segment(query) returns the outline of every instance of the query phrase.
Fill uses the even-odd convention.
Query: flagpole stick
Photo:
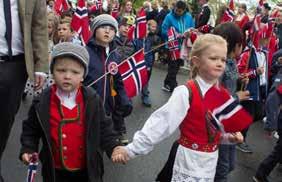
[[[144,55],[145,55],[165,45],[172,41],[174,41],[174,38],[173,40],[169,40],[163,43],[156,46],[149,51],[144,53]],[[86,86],[89,87],[96,83],[111,72],[107,71],[104,75],[100,76],[100,77],[89,84]],[[119,64],[118,64],[117,68],[118,67],[122,64],[127,61],[127,58],[124,60]],[[130,57],[134,56],[136,53],[136,52],[132,55],[128,57]],[[110,53],[110,54],[114,52],[116,49],[115,50]],[[143,47],[142,49],[144,49]]]

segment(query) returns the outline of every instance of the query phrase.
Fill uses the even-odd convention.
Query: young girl
[[[169,158],[165,166],[158,176],[156,181],[167,182],[179,182],[198,181],[213,182],[215,173],[218,156],[218,145],[222,137],[220,130],[216,130],[208,116],[209,111],[213,112],[227,100],[233,99],[225,89],[218,84],[218,80],[224,71],[227,57],[227,44],[225,40],[217,35],[206,34],[199,36],[192,47],[191,58],[193,65],[193,80],[191,80],[185,85],[180,86],[175,89],[167,103],[152,114],[145,124],[141,131],[136,132],[132,142],[128,145],[113,154],[112,159],[115,162],[126,162],[130,157],[131,159],[139,155],[146,154],[153,150],[153,146],[169,136],[179,127],[180,129],[180,137],[174,144],[171,150]],[[234,133],[229,135],[225,135],[224,139],[234,142],[238,142],[243,140],[241,136]],[[233,120],[232,126],[227,127],[222,120],[226,132],[230,131],[234,132],[239,130],[238,122]],[[248,122],[241,125],[241,129],[245,127]]]

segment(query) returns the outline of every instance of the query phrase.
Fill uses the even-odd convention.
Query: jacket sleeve
[[[117,95],[115,97],[116,104],[115,108],[119,108],[120,111],[124,117],[128,116],[132,111],[133,107],[131,102],[129,98],[126,93],[123,82],[121,75],[118,72],[114,77],[114,87],[117,92]]]
[[[170,14],[167,14],[162,24],[161,30],[161,34],[163,39],[166,40],[168,39],[167,33],[169,28],[172,26],[170,20]]]
[[[248,65],[249,59],[250,54],[249,51],[248,52],[244,52],[241,56],[238,62],[238,65],[237,63],[239,73],[242,74],[247,73],[249,78],[254,78],[258,75],[256,75],[256,70],[254,69],[248,69]]]
[[[102,150],[106,151],[107,155],[110,157],[115,147],[121,145],[118,141],[118,137],[117,133],[114,132],[113,127],[113,123],[110,117],[106,116],[103,105],[101,100],[100,99],[96,102],[99,102],[98,107],[98,112],[100,116],[100,145],[102,149]]]
[[[282,97],[282,95],[278,90],[279,86],[281,86],[282,84],[282,75],[280,74],[278,75],[277,75],[271,88],[266,100],[265,110],[267,119],[265,124],[264,126],[265,130],[272,131],[277,130],[278,124],[278,117],[279,119],[281,101],[280,97]]]
[[[36,0],[34,9],[32,17],[32,27],[31,31],[32,39],[31,38],[32,43],[32,47],[35,66],[35,72],[48,72],[48,36],[47,27],[46,6],[46,1],[42,0]]]
[[[39,142],[40,139],[42,135],[42,130],[39,123],[35,109],[35,105],[33,104],[30,109],[28,114],[28,118],[27,119],[23,121],[22,127],[22,131],[20,139],[21,144],[20,155],[20,160],[23,153],[30,153],[38,152]]]
[[[272,131],[277,130],[278,125],[277,124],[278,118],[280,111],[280,94],[278,94],[276,90],[275,90],[270,93],[269,94],[266,101],[266,108],[265,106],[266,118],[267,118],[266,122],[264,126],[265,130]]]

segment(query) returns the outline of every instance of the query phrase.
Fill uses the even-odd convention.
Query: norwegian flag
[[[247,127],[252,123],[253,119],[247,111],[245,111],[238,101],[232,97],[231,97],[223,103],[220,107],[214,109],[211,113],[212,116],[214,120],[211,120],[215,128],[222,130],[226,132],[236,132],[241,131]]]
[[[233,22],[235,14],[234,13],[230,8],[227,8],[224,13],[220,21],[220,23],[229,22]]]
[[[178,33],[176,31],[174,27],[170,27],[168,30],[168,41],[169,41],[168,43],[169,53],[172,60],[176,60],[180,58],[180,49],[178,40],[177,36],[178,38]]]
[[[61,16],[64,11],[68,11],[69,7],[69,5],[67,1],[68,0],[55,0],[54,5],[54,10],[57,14]]]
[[[234,2],[235,1],[231,0],[229,2],[229,9],[234,12],[235,8]]]
[[[72,19],[71,24],[72,29],[76,32],[78,33],[81,38],[82,42],[85,45],[87,43],[91,36],[91,33],[89,23],[87,8],[86,9],[85,1],[83,0],[78,0],[77,7]]]
[[[114,2],[114,4],[112,8],[111,15],[112,16],[116,19],[118,18],[119,12],[119,2]]]
[[[144,85],[147,84],[148,79],[147,70],[144,57],[144,49],[142,48],[131,56],[125,60],[120,63],[118,68],[121,75],[124,83],[124,87],[128,97],[132,98],[140,93]]]
[[[38,161],[38,155],[39,154],[36,153],[32,154],[31,161],[29,164],[28,168],[27,179],[26,177],[26,182],[34,182],[35,176],[37,171]]]
[[[91,12],[100,11],[102,8],[102,0],[95,0],[94,4],[89,8],[90,13]]]
[[[142,8],[138,13],[135,24],[135,26],[131,26],[128,32],[128,38],[129,40],[138,39],[142,39],[146,37],[147,33],[147,29],[146,14],[145,10]]]

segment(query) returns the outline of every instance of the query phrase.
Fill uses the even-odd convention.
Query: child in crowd
[[[268,45],[268,37],[265,37],[266,33],[266,28],[259,30],[258,35],[258,39],[259,47],[255,48],[253,45],[249,45],[249,48],[245,49],[240,58],[238,62],[238,68],[239,72],[242,77],[248,76],[249,80],[248,84],[243,84],[245,85],[238,89],[244,90],[248,90],[250,93],[250,99],[242,102],[242,104],[249,113],[254,117],[254,122],[262,119],[264,115],[263,106],[264,108],[264,102],[267,94],[268,76],[268,63],[266,55],[266,49],[265,49]],[[253,151],[246,142],[248,128],[247,130],[242,131],[245,141],[242,143],[237,145],[237,149],[243,152],[248,153],[252,153]]]
[[[235,101],[229,94],[227,90],[220,86],[218,82],[220,77],[224,73],[227,56],[227,43],[222,37],[210,34],[206,34],[198,37],[194,43],[191,53],[191,58],[193,65],[193,79],[175,89],[167,103],[152,114],[146,122],[142,129],[134,134],[133,142],[117,151],[112,157],[114,162],[124,162],[137,156],[142,154],[146,154],[153,150],[154,145],[168,137],[179,127],[180,129],[180,136],[173,146],[168,160],[165,166],[159,175],[156,181],[167,182],[171,181],[176,182],[200,181],[213,182],[215,174],[218,155],[218,145],[221,139],[231,142],[238,142],[243,141],[242,135],[237,132],[248,125],[252,118],[243,121],[236,119],[237,120],[221,121],[220,125],[224,125],[225,132],[236,132],[222,135],[224,131],[220,129],[215,129],[216,126],[212,124],[214,120],[215,116],[208,113],[213,112],[218,108],[222,106],[227,100],[231,100]],[[240,113],[236,113],[241,117],[244,117]],[[124,155],[124,150],[129,155]],[[248,114],[241,110],[246,116]],[[227,123],[232,124],[228,126]]]
[[[226,23],[220,24],[216,26],[213,32],[214,34],[222,36],[226,40],[228,44],[227,56],[226,67],[224,72],[220,80],[224,87],[231,93],[233,97],[239,101],[245,100],[249,98],[249,91],[237,91],[237,82],[242,81],[247,82],[248,78],[241,80],[239,78],[239,73],[237,68],[236,59],[240,55],[242,51],[243,35],[240,29],[236,24],[230,22]],[[235,145],[227,144],[221,144],[219,147],[219,156],[216,173],[215,178],[215,182],[228,182],[228,175],[235,167]]]
[[[256,174],[253,178],[253,181],[258,182],[269,182],[268,177],[272,171],[278,163],[282,164],[282,155],[281,157],[282,151],[282,115],[281,111],[282,103],[282,71],[281,66],[280,68],[274,79],[274,81],[266,101],[266,122],[264,128],[268,136],[271,136],[274,131],[277,131],[279,137],[277,142],[273,150],[260,164],[256,172]],[[282,61],[280,64],[282,65]]]
[[[67,17],[62,18],[58,26],[58,34],[59,42],[71,42],[77,44],[82,44],[78,37],[72,29],[71,26],[71,18]]]
[[[55,84],[44,91],[39,97],[34,100],[28,115],[28,119],[23,122],[23,130],[21,136],[21,144],[20,159],[27,164],[30,162],[32,154],[39,152],[39,141],[42,140],[42,146],[39,157],[42,163],[42,174],[44,182],[75,182],[80,181],[82,182],[95,181],[101,182],[103,174],[103,151],[105,150],[110,157],[112,152],[118,149],[117,135],[113,133],[111,120],[105,114],[101,99],[95,91],[90,88],[84,87],[81,83],[87,74],[88,70],[89,55],[86,49],[80,45],[64,42],[55,46],[52,53],[51,68]]]
[[[133,41],[128,39],[128,35],[129,27],[133,25],[135,20],[133,18],[129,17],[123,17],[121,21],[119,23],[118,34],[119,35],[115,36],[114,41],[116,45],[117,48],[117,52],[121,55],[121,60],[119,61],[122,61],[129,57],[130,56],[135,52],[135,46],[133,42]]]
[[[160,44],[160,39],[158,35],[157,34],[157,22],[154,20],[152,19],[147,22],[148,34],[145,40],[145,53],[146,51],[145,59],[146,65],[148,72],[148,81],[146,85],[142,88],[141,97],[143,105],[147,107],[151,107],[151,100],[149,96],[150,93],[149,88],[149,82],[151,75],[153,66],[155,59],[155,54],[157,50],[154,50],[152,51],[153,48],[159,44]],[[139,41],[139,45],[136,46],[143,47],[143,41]]]
[[[90,86],[95,89],[102,99],[102,102],[105,108],[105,111],[108,116],[111,116],[114,123],[114,129],[119,133],[120,137],[120,141],[125,144],[129,142],[126,136],[126,129],[125,125],[124,118],[130,114],[132,110],[132,106],[131,102],[126,94],[121,76],[116,69],[116,74],[112,73],[108,74],[105,73],[111,70],[107,69],[112,65],[116,65],[120,62],[121,58],[114,44],[113,40],[118,28],[118,23],[111,15],[103,14],[96,17],[93,22],[92,27],[93,35],[86,47],[88,51],[90,56],[89,71],[86,78],[84,82],[85,85]],[[96,80],[105,74],[107,74],[99,80]]]

